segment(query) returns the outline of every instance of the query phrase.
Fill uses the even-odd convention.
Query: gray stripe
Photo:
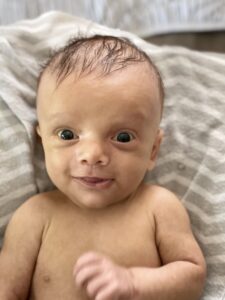
[[[213,284],[207,283],[204,290],[203,298],[204,300],[204,296],[207,297],[212,297],[211,300],[214,299],[223,300],[225,299],[221,298],[224,294],[224,290],[225,288],[224,284]],[[209,270],[208,271],[209,273]]]
[[[208,237],[212,236],[210,235],[224,234],[224,232],[225,220],[217,222],[215,216],[214,219],[215,219],[214,223],[209,225],[204,222],[205,221],[201,219],[199,215],[198,215],[193,212],[191,212],[190,215],[191,222],[195,228],[196,229],[198,229],[201,233],[202,234]],[[204,248],[207,249],[207,247]],[[224,254],[223,252],[222,254]]]

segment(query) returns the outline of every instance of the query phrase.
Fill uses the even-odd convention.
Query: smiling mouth
[[[107,188],[111,185],[114,180],[112,178],[108,178],[90,177],[73,177],[76,182],[80,183],[85,186],[87,187],[94,188],[103,189]]]

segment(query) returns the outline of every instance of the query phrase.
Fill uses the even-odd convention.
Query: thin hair
[[[110,75],[112,73],[125,68],[130,65],[144,62],[148,62],[157,78],[162,106],[163,106],[164,94],[164,89],[162,79],[158,70],[148,55],[129,40],[129,39],[122,37],[96,35],[91,37],[80,37],[70,40],[65,46],[54,52],[43,66],[42,66],[38,81],[38,86],[45,71],[49,71],[56,76],[56,82],[58,87],[63,80],[72,74],[78,79],[89,75],[93,73],[97,77],[102,77]]]

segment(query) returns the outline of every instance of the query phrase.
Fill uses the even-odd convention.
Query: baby
[[[158,71],[147,55],[126,39],[107,36],[96,36],[89,38],[80,38],[71,42],[52,56],[44,68],[39,79],[37,98],[38,133],[41,138],[44,150],[47,171],[57,189],[34,196],[25,203],[16,211],[7,228],[3,248],[0,255],[0,300],[86,300],[123,300],[193,300],[201,298],[206,272],[205,262],[201,251],[192,233],[188,216],[182,205],[175,195],[162,187],[145,184],[143,180],[146,173],[154,168],[163,133],[159,126],[162,113],[163,99],[163,85]]]

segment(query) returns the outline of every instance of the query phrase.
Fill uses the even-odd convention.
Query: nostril
[[[87,165],[92,166],[96,165],[97,166],[107,165],[109,161],[109,157],[104,145],[100,145],[99,143],[93,143],[92,145],[84,143],[81,148],[80,146],[78,153],[77,151],[77,158],[79,162],[83,165]]]
[[[86,164],[89,165],[104,165],[105,164],[103,160],[99,160],[87,159],[83,159],[82,161],[81,159],[81,163],[84,165]]]

